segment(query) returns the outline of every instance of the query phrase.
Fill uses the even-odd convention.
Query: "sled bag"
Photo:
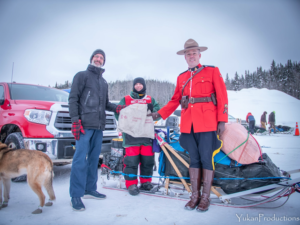
[[[133,104],[128,106],[120,111],[118,127],[119,131],[130,135],[133,137],[137,138],[141,137],[154,139],[154,125],[153,120],[151,116],[147,117],[147,104]]]
[[[170,156],[174,162],[178,169],[181,173],[183,177],[189,177],[189,171],[187,167],[177,158],[174,154],[170,153]],[[165,157],[165,176],[171,176],[178,177],[178,176],[175,170],[170,162],[166,156]],[[190,163],[190,159],[188,154],[180,151],[177,151],[175,150],[177,154],[185,160],[188,164]],[[189,182],[191,181],[187,180],[185,181]],[[177,179],[175,179],[173,180],[177,180]]]
[[[249,135],[248,141],[247,139],[248,135],[248,131],[241,124],[237,123],[226,123],[225,126],[225,130],[220,136],[220,138],[223,142],[222,151],[226,154],[230,153],[228,156],[232,159],[236,161],[241,164],[251,164],[257,162],[260,155],[260,149],[253,136]],[[235,149],[236,147],[236,151],[230,152]],[[246,141],[242,146],[241,144]],[[238,149],[237,147],[240,145],[241,145]]]
[[[234,161],[232,159],[230,165],[226,165],[217,163],[215,166],[215,173],[214,178],[252,178],[275,177],[279,177],[281,176],[279,168],[273,163],[266,153],[262,153],[263,160],[253,164],[248,165],[236,166]],[[213,185],[221,187],[226,194],[230,194],[234,193],[264,186],[280,182],[280,179],[260,179],[256,180],[236,179],[232,180],[232,179],[228,180],[220,179],[213,179]]]

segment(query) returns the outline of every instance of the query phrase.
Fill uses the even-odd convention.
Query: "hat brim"
[[[200,52],[206,51],[208,48],[206,47],[190,47],[192,48],[185,49],[177,52],[178,55],[184,55],[186,51],[194,49],[196,49],[200,50]]]

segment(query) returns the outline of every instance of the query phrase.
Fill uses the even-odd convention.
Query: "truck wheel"
[[[23,137],[21,132],[17,132],[9,134],[5,141],[5,143],[9,148],[18,149],[25,149],[24,143],[23,141]]]
[[[9,134],[5,141],[5,143],[9,148],[18,149],[25,149],[24,143],[23,141],[23,137],[21,132],[17,132]],[[27,179],[27,175],[22,175],[18,177],[17,177],[10,179],[14,182],[19,182],[26,181]]]

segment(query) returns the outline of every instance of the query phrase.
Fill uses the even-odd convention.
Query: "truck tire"
[[[21,132],[17,132],[9,134],[5,141],[5,143],[9,148],[18,149],[25,149],[24,143],[23,141],[23,137]]]
[[[5,141],[5,143],[9,148],[18,149],[25,149],[24,143],[23,141],[23,137],[21,132],[17,132],[9,134]],[[22,182],[27,180],[27,175],[25,174],[26,175],[22,175],[18,177],[17,177],[10,179],[14,182]]]

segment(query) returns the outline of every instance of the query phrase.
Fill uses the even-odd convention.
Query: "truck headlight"
[[[43,110],[31,109],[27,109],[26,111],[25,109],[24,115],[27,120],[31,122],[42,124],[48,125],[50,121],[51,115],[52,114],[51,111]]]

